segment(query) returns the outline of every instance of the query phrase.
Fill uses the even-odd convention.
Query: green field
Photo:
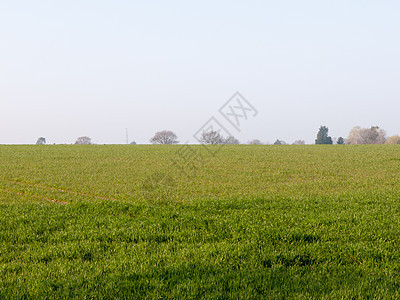
[[[300,298],[400,298],[400,146],[379,145],[373,146],[225,146],[213,157],[201,146],[193,146],[204,158],[195,170],[190,168],[190,177],[170,163],[180,146],[0,146],[0,298],[151,298]]]

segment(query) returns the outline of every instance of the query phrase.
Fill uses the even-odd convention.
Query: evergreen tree
[[[346,142],[345,141],[343,137],[339,137],[337,141],[337,144],[342,145]]]
[[[332,144],[333,142],[331,137],[329,136],[328,135],[328,127],[324,126],[321,126],[317,135],[317,139],[315,140],[315,144]]]

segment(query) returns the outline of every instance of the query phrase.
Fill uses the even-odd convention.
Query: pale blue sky
[[[125,128],[129,128],[130,139],[145,144],[156,131],[166,129],[174,130],[182,142],[194,142],[193,135],[238,90],[258,109],[258,116],[243,124],[241,133],[231,132],[243,142],[256,138],[266,142],[273,142],[278,138],[290,142],[300,138],[312,143],[320,125],[328,126],[333,137],[346,136],[353,126],[379,125],[391,135],[400,133],[399,109],[400,105],[400,2],[392,0],[302,1],[229,1],[225,0],[203,1],[100,1],[88,0],[52,1],[2,0],[0,4],[0,143],[35,143],[38,137],[44,136],[49,143],[73,143],[79,136],[88,135],[97,143],[125,143]]]

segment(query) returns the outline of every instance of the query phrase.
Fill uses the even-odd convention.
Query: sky
[[[347,136],[353,126],[369,127],[377,125],[386,130],[389,135],[400,134],[400,38],[400,2],[393,0],[314,0],[297,1],[217,0],[189,1],[79,0],[59,1],[1,0],[0,6],[0,144],[34,144],[39,137],[45,137],[48,143],[74,143],[79,136],[89,136],[97,144],[124,144],[128,128],[129,142],[146,143],[159,130],[173,130],[182,143],[196,143],[194,135],[213,117],[230,133],[244,143],[254,138],[272,144],[277,138],[289,143],[301,139],[313,144],[320,125],[328,126],[331,137]],[[240,93],[255,110],[246,118],[241,118],[239,131],[219,111],[236,92]]]

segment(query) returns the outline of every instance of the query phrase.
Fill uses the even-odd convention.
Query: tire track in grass
[[[27,186],[36,188],[40,188],[49,190],[54,191],[76,195],[93,198],[96,199],[114,201],[118,201],[117,199],[108,197],[98,196],[86,193],[81,193],[69,190],[58,188],[43,185],[39,184],[35,184],[27,183],[19,181],[11,180],[4,180],[3,178],[3,181],[13,184],[17,184],[23,186]],[[44,199],[48,201],[67,204],[68,202],[63,201],[49,198],[37,195],[32,195],[35,197]],[[24,195],[24,194],[17,192],[18,193]]]
[[[42,196],[36,195],[30,195],[15,191],[11,191],[7,189],[0,189],[4,192],[11,194],[16,194],[22,197],[26,197],[31,196],[40,199],[48,201],[53,203],[64,204],[68,204],[70,203],[61,200],[53,199]]]
[[[11,183],[28,186],[41,188],[56,191],[58,191],[71,194],[84,196],[98,199],[105,200],[118,201],[117,199],[108,197],[98,196],[86,193],[81,193],[69,190],[62,189],[38,184],[33,184],[16,181],[9,181],[7,182]]]

